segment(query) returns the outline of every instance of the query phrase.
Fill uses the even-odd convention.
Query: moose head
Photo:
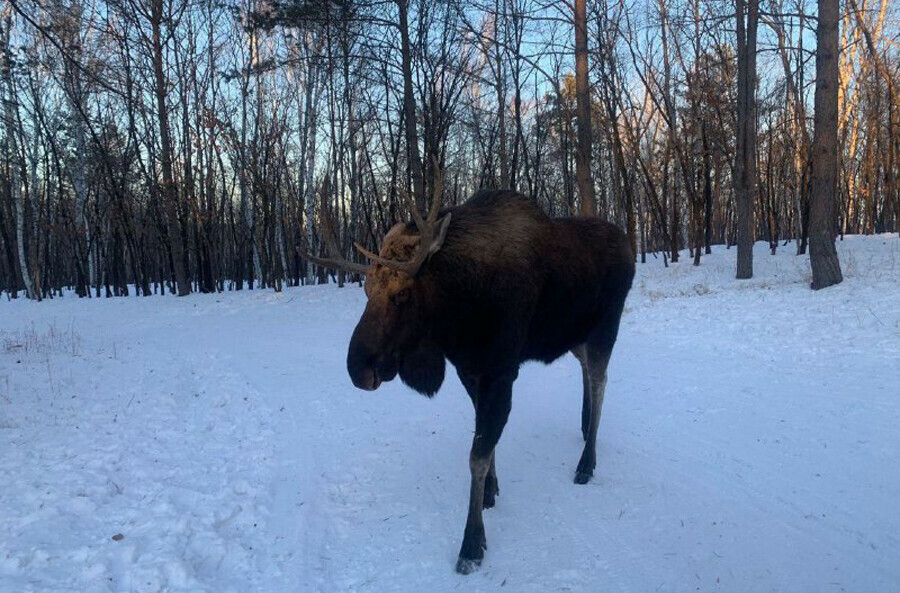
[[[377,255],[354,242],[356,249],[371,262],[368,266],[349,261],[339,256],[330,228],[325,229],[325,235],[333,240],[325,243],[332,257],[322,259],[301,251],[304,258],[320,265],[366,276],[365,290],[369,301],[352,335],[347,354],[347,369],[353,384],[358,388],[371,391],[377,389],[383,381],[392,381],[399,372],[402,380],[413,389],[428,396],[434,395],[443,383],[445,367],[444,354],[432,339],[430,331],[435,296],[435,286],[423,269],[427,261],[442,248],[450,224],[451,213],[440,216],[442,181],[439,166],[436,170],[431,208],[424,218],[407,193],[401,192],[413,215],[413,223],[396,223],[384,237],[380,251]],[[330,227],[330,221],[325,214],[322,219],[326,227]]]

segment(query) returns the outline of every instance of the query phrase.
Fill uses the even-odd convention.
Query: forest
[[[552,216],[597,214],[627,229],[638,262],[664,266],[688,254],[697,266],[717,243],[738,248],[736,277],[752,277],[752,242],[812,256],[814,289],[841,281],[834,241],[846,235],[896,231],[900,225],[900,4],[883,0],[596,0],[283,0],[3,0],[0,4],[0,152],[0,289],[10,298],[48,299],[74,290],[79,296],[103,297],[260,289],[358,279],[308,263],[306,253],[363,261],[352,247],[355,240],[373,251],[393,223],[410,218],[409,204],[425,205],[435,179],[442,179],[444,206],[459,204],[480,188],[512,188],[533,198]],[[817,253],[827,261],[816,275]]]

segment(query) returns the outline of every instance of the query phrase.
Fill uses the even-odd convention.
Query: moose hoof
[[[588,483],[592,479],[593,473],[592,471],[577,471],[574,480],[575,484],[583,485]]]
[[[574,481],[577,484],[587,484],[592,478],[594,469],[596,465],[596,460],[595,456],[588,452],[585,452],[579,462],[576,469],[576,473]]]
[[[484,555],[484,551],[487,547],[483,529],[467,531],[461,547],[456,567],[456,571],[461,574],[469,574],[478,568],[481,564]]]
[[[479,569],[481,565],[481,559],[469,559],[460,557],[456,565],[456,572],[463,575],[467,575]]]

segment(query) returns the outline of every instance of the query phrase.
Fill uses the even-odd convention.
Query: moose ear
[[[436,229],[434,234],[434,238],[428,248],[428,258],[435,253],[441,248],[446,236],[449,226],[451,218],[451,213],[448,213],[438,221],[437,220]]]

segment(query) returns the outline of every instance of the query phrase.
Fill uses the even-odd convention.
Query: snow
[[[583,487],[571,483],[580,452],[580,370],[574,358],[524,366],[515,387],[513,411],[496,456],[501,492],[495,508],[484,512],[489,547],[481,571],[463,578],[452,572],[465,521],[473,412],[454,374],[431,401],[394,382],[371,394],[353,389],[344,369],[347,341],[366,299],[359,287],[320,287],[164,298],[1,302],[0,312],[0,592],[229,592],[608,591],[883,592],[900,590],[900,391],[900,242],[896,235],[845,238],[838,246],[846,280],[836,287],[812,293],[807,259],[785,246],[773,258],[764,243],[757,244],[754,280],[734,281],[734,251],[716,247],[697,269],[688,260],[665,269],[658,260],[639,266],[610,370],[594,481]]]

